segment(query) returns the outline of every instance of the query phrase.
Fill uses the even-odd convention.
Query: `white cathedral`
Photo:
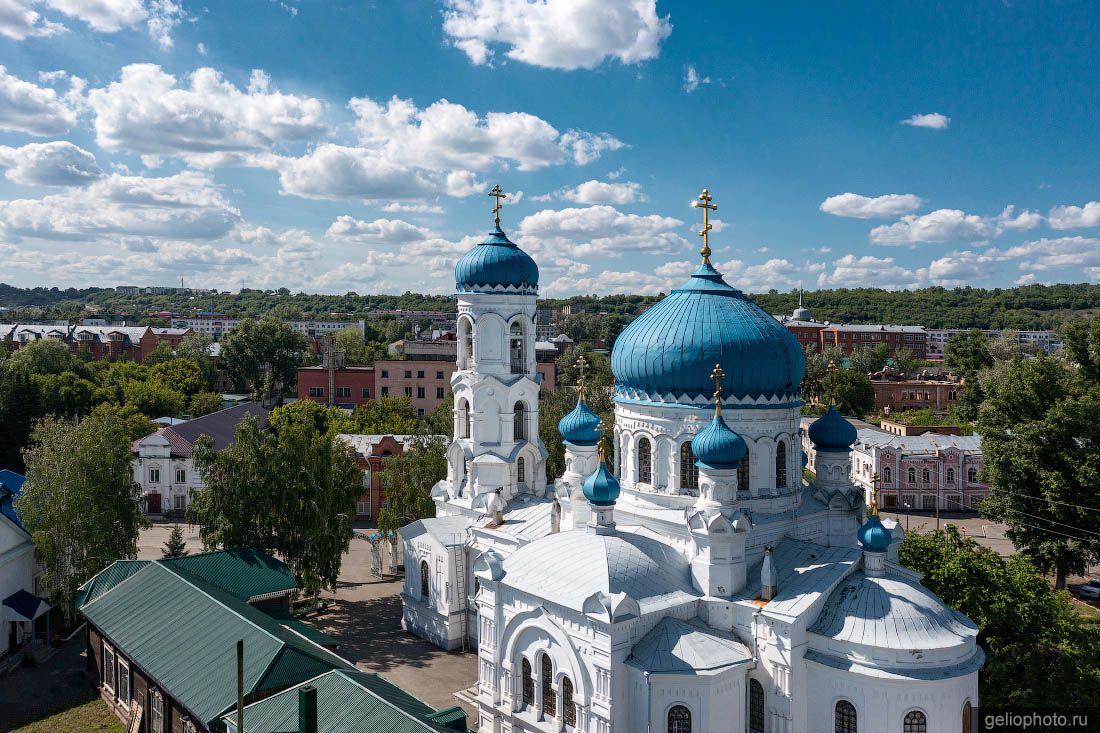
[[[868,511],[848,472],[856,430],[832,408],[808,429],[818,454],[815,482],[804,483],[799,422],[803,356],[798,342],[779,322],[725,282],[709,261],[707,210],[714,207],[704,190],[703,262],[689,280],[626,327],[613,345],[614,425],[608,436],[579,391],[577,407],[558,424],[560,436],[540,436],[534,346],[538,267],[498,226],[456,265],[458,308],[458,368],[453,378],[455,439],[448,449],[448,476],[432,489],[437,515],[401,529],[406,578],[403,594],[403,627],[445,648],[478,648],[477,727],[483,733],[578,731],[584,733],[968,733],[983,659],[974,624],[920,585],[920,575],[896,564],[901,528]],[[564,441],[567,470],[552,486],[547,483],[544,439]],[[603,443],[613,445],[612,466],[604,460]]]

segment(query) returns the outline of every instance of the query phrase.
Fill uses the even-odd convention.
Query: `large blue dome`
[[[727,425],[721,415],[715,415],[710,424],[696,435],[690,444],[698,466],[706,468],[725,469],[737,468],[748,449],[743,439]]]
[[[782,324],[724,281],[713,267],[705,263],[680,287],[628,325],[616,341],[612,355],[612,366],[617,382],[616,399],[667,402],[708,402],[713,389],[711,374],[716,362],[727,376],[722,388],[722,399],[765,398],[797,399],[804,368],[803,352],[797,340]]]
[[[577,446],[595,446],[601,437],[598,428],[601,419],[590,409],[582,398],[578,400],[576,407],[559,422],[558,429],[564,441]]]
[[[510,240],[499,227],[460,258],[455,268],[456,290],[464,292],[511,292],[536,293],[538,285],[538,268],[534,260]]]
[[[830,405],[825,414],[813,422],[808,429],[808,436],[818,450],[847,452],[856,441],[858,436],[856,428],[838,412],[834,405]]]

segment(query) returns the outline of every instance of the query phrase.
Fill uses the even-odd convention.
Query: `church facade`
[[[806,733],[965,731],[978,699],[977,675],[984,658],[974,624],[922,587],[918,575],[896,564],[901,528],[880,519],[850,480],[850,453],[856,430],[832,408],[807,430],[818,454],[815,482],[804,482],[799,390],[804,362],[796,337],[724,280],[709,262],[709,195],[704,191],[703,262],[689,280],[623,330],[611,353],[615,383],[613,427],[606,428],[585,402],[582,385],[576,407],[549,437],[538,434],[538,383],[533,356],[538,267],[499,227],[458,261],[456,274],[459,308],[458,368],[453,379],[455,438],[448,451],[448,477],[432,489],[438,515],[402,529],[406,579],[403,626],[445,648],[478,648],[478,731],[497,733],[520,731]],[[567,470],[552,485],[546,480],[544,439],[564,441]]]

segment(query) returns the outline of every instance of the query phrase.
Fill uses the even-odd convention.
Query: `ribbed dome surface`
[[[601,419],[592,412],[584,400],[580,398],[575,408],[564,417],[558,424],[559,432],[565,442],[580,446],[592,446],[598,443],[600,435],[597,429]]]
[[[871,515],[857,532],[857,539],[864,550],[875,552],[885,552],[890,546],[892,539],[891,533],[882,523],[878,515]]]
[[[818,450],[848,451],[857,439],[857,430],[836,409],[834,405],[830,405],[825,414],[813,422],[808,429],[808,436]]]
[[[802,349],[794,335],[775,319],[749,300],[738,290],[728,285],[713,267],[703,264],[686,283],[628,325],[616,341],[612,356],[612,368],[616,376],[618,397],[658,401],[694,401],[707,397],[713,390],[711,373],[716,363],[721,365],[726,377],[722,391],[723,399],[797,397],[804,368]]]
[[[483,240],[460,258],[455,268],[456,290],[466,292],[489,291],[493,292],[506,289],[527,293],[537,292],[538,282],[538,267],[532,258],[508,239],[504,232],[498,227]]]
[[[698,466],[719,469],[735,469],[748,450],[743,439],[727,425],[721,415],[715,415],[710,424],[696,435],[692,441],[691,446]]]
[[[583,482],[583,493],[590,504],[597,506],[609,506],[615,503],[620,493],[621,489],[618,479],[610,472],[604,462],[600,461],[598,469]]]

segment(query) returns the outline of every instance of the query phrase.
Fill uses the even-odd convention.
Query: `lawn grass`
[[[110,711],[104,701],[98,697],[93,700],[64,710],[15,730],[13,733],[126,733],[126,728]]]
[[[1073,598],[1073,604],[1074,608],[1080,617],[1082,622],[1086,624],[1100,624],[1100,609],[1086,602]]]

